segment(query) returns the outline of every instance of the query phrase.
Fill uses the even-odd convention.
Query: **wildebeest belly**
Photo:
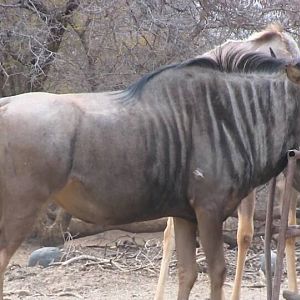
[[[89,194],[84,187],[82,183],[78,180],[74,179],[70,179],[61,191],[60,191],[53,197],[55,202],[61,206],[68,212],[74,216],[88,222],[95,223],[104,222],[106,217],[105,216],[105,212],[100,209],[97,205],[94,205]]]
[[[122,224],[159,218],[165,216],[177,216],[189,219],[194,220],[194,215],[191,209],[188,205],[175,205],[170,204],[171,200],[163,203],[158,200],[153,203],[149,203],[149,199],[135,195],[131,197],[128,197],[128,193],[124,198],[122,191],[118,197],[110,194],[100,193],[95,194],[94,192],[89,190],[78,178],[72,177],[60,191],[54,195],[53,200],[71,214],[76,217],[88,222],[106,225],[111,224]]]

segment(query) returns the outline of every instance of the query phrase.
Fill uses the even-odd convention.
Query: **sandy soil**
[[[82,259],[66,265],[56,265],[45,268],[26,266],[29,254],[39,246],[33,242],[27,242],[22,245],[11,261],[5,277],[5,300],[26,299],[42,300],[51,299],[107,299],[111,300],[128,299],[153,299],[158,277],[161,254],[161,242],[162,234],[134,235],[119,231],[114,231],[107,233],[72,241],[65,245],[65,250],[68,255],[67,259],[84,255],[89,255],[96,257],[99,261]],[[241,299],[252,300],[266,299],[266,291],[261,282],[261,278],[257,270],[258,255],[254,253],[255,249],[249,252]],[[207,274],[199,273],[198,279],[192,291],[190,299],[206,299],[209,295]],[[165,293],[167,300],[176,299],[177,286],[176,269],[176,258],[171,263],[170,274]],[[229,270],[225,288],[228,300],[232,288],[235,260],[235,250],[226,251]],[[201,262],[200,268],[205,269],[205,263],[200,249],[197,258]]]

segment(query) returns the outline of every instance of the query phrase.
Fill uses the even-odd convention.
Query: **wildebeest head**
[[[287,66],[286,70],[288,78],[293,82],[297,84],[300,84],[300,61],[298,60],[294,62],[293,62],[288,65]]]
[[[213,60],[226,58],[227,53],[229,52],[235,51],[240,53],[240,55],[246,54],[250,52],[257,52],[264,53],[270,56],[270,47],[276,58],[282,59],[296,59],[300,58],[300,51],[298,46],[293,37],[283,30],[281,26],[277,24],[273,24],[266,27],[266,29],[260,32],[255,33],[245,40],[230,40],[211,50],[200,56],[211,57]]]

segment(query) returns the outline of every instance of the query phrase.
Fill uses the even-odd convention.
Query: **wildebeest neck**
[[[297,146],[299,140],[296,131],[298,116],[298,103],[300,99],[299,87],[287,80],[285,75],[227,74],[216,71],[207,70],[200,72],[196,67],[176,72],[168,71],[162,74],[145,88],[144,99],[160,109],[160,114],[167,111],[176,110],[187,128],[192,128],[191,140],[193,149],[189,149],[189,175],[195,170],[200,169],[204,179],[199,184],[203,187],[199,189],[203,198],[211,198],[207,195],[221,195],[228,199],[231,195],[241,199],[253,188],[268,181],[272,177],[282,171],[286,164],[286,151],[291,148]]]

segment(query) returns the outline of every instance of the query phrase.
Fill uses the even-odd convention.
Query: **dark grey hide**
[[[126,92],[130,94],[134,89],[134,96],[130,95],[131,99],[127,99],[128,111],[143,111],[144,121],[142,126],[145,139],[145,176],[149,185],[149,200],[147,200],[147,212],[157,208],[158,216],[177,216],[193,218],[189,208],[189,200],[198,195],[196,206],[217,211],[225,219],[237,207],[236,199],[242,199],[255,187],[264,183],[282,171],[286,164],[286,151],[297,146],[299,141],[296,135],[298,115],[299,87],[288,80],[283,72],[274,75],[258,74],[225,73],[215,70],[213,62],[210,69],[197,66],[197,62],[202,64],[201,58],[197,60],[183,67],[172,67],[144,79]],[[266,65],[280,69],[277,64],[273,65],[268,57]],[[261,60],[254,66],[261,66],[265,62]],[[232,203],[227,199],[235,199]]]
[[[13,192],[16,204],[20,198],[34,198],[36,203],[41,203],[54,196],[57,202],[73,215],[90,222],[105,224],[126,223],[158,218],[164,216],[174,216],[195,220],[194,207],[201,207],[213,211],[224,219],[235,209],[239,201],[255,187],[264,183],[283,170],[286,164],[285,151],[298,145],[298,115],[299,87],[288,80],[283,72],[285,62],[262,55],[252,54],[238,57],[238,64],[229,56],[226,67],[207,58],[198,58],[179,65],[169,66],[144,77],[138,82],[119,94],[102,93],[98,94],[58,95],[40,93],[26,94],[5,99],[1,107],[1,120],[2,136],[0,142],[0,151],[3,157],[1,180],[3,199],[11,193],[11,185],[19,186]],[[279,75],[231,73],[221,72],[216,69],[268,70],[274,71],[281,70]]]

